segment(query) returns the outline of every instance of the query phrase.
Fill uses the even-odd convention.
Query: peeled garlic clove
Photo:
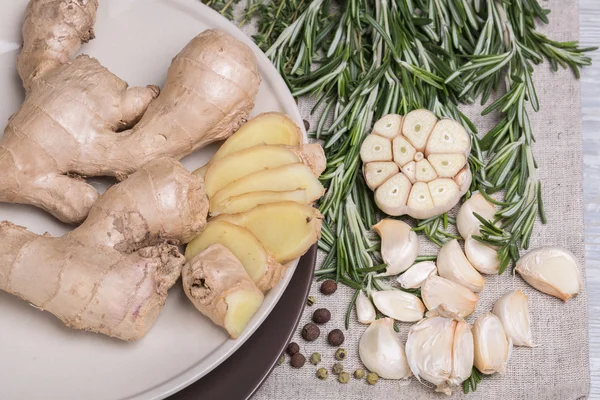
[[[372,133],[376,134],[389,139],[394,139],[400,132],[402,127],[403,117],[397,114],[387,114],[380,119],[374,124]]]
[[[381,377],[385,379],[402,379],[410,376],[411,372],[408,364],[403,344],[393,328],[394,320],[389,318],[377,319],[366,329],[361,338],[359,344],[359,355],[362,362],[368,370],[376,373]]]
[[[402,173],[398,173],[390,178],[377,188],[374,196],[376,204],[380,210],[389,215],[394,216],[405,215],[407,207],[406,203],[412,187],[412,185],[408,178]]]
[[[385,290],[372,293],[372,298],[376,308],[384,315],[404,322],[413,322],[421,320],[425,311],[425,308],[421,300],[416,295],[398,290]]]
[[[470,152],[471,144],[471,140],[470,136],[462,126],[461,124],[456,121],[449,119],[441,119],[435,126],[431,134],[425,150],[426,157],[433,153],[461,153],[467,156]]]
[[[384,276],[395,275],[405,271],[413,264],[419,252],[419,243],[417,234],[412,230],[410,226],[402,221],[386,218],[372,227],[381,236],[381,253],[383,260],[387,265],[386,272],[379,275]]]
[[[417,180],[416,175],[416,161],[412,161],[402,167],[401,170],[402,172],[410,181],[413,185]]]
[[[451,319],[438,317],[424,319],[410,328],[406,345],[406,355],[411,371],[419,381],[423,379],[436,385],[444,385],[451,375],[453,358],[452,354],[454,334],[457,322]]]
[[[426,279],[421,288],[421,296],[425,305],[429,311],[427,315],[439,315],[454,318],[461,319],[473,313],[477,304],[479,297],[469,289],[457,283],[435,275],[431,275]]]
[[[426,158],[416,162],[415,168],[416,170],[415,175],[417,181],[425,182],[429,182],[437,178],[438,176],[435,170]]]
[[[417,151],[423,151],[427,143],[428,138],[434,127],[438,121],[436,116],[432,112],[422,109],[414,110],[410,112],[405,116],[402,130],[402,134],[410,141]]]
[[[484,274],[498,274],[500,267],[500,260],[498,257],[497,250],[494,248],[478,241],[470,234],[465,240],[465,253],[467,258],[475,269]]]
[[[485,374],[504,373],[512,350],[512,342],[507,337],[502,323],[498,317],[491,313],[487,313],[480,316],[474,324],[472,329],[474,342],[474,365],[481,373]]]
[[[369,299],[364,293],[363,291],[360,291],[355,303],[358,321],[363,324],[369,324],[376,320],[376,312],[375,308]]]
[[[392,161],[392,146],[390,140],[381,136],[371,134],[366,137],[361,146],[360,153],[361,158],[364,163],[375,161]]]
[[[393,157],[394,161],[399,167],[403,167],[413,160],[415,155],[417,151],[411,143],[402,136],[397,136],[392,140]]]
[[[387,180],[391,177],[399,172],[398,166],[394,162],[388,161],[390,162],[372,162],[364,164],[363,169],[363,173],[367,186],[372,190],[374,190],[383,184]]]
[[[457,386],[469,378],[472,372],[472,368],[474,363],[474,340],[471,325],[464,321],[458,321],[455,329],[452,354],[452,372],[448,381],[449,381],[450,386]]]
[[[426,261],[424,262],[417,263],[412,266],[405,272],[397,278],[397,282],[405,289],[415,289],[419,288],[426,279],[431,275],[437,274],[437,270],[436,265],[433,261]]]
[[[430,163],[436,171],[439,177],[446,178],[452,178],[466,165],[467,161],[465,155],[461,154],[451,154],[431,154],[428,158]]]
[[[516,265],[516,271],[522,276],[525,281],[538,290],[556,297],[565,301],[575,296],[580,292],[581,286],[581,275],[577,261],[572,253],[559,247],[542,247],[531,251],[519,259]]]
[[[515,346],[521,346],[534,347],[530,325],[530,320],[527,300],[527,296],[519,289],[507,293],[497,300],[493,308],[492,313],[496,315],[501,321],[507,336],[512,341]]]
[[[433,212],[435,214],[434,204],[428,188],[427,184],[423,182],[416,182],[412,187],[407,204],[409,210],[410,210],[408,214],[414,218],[421,219],[425,219],[431,217]]]
[[[438,253],[437,262],[438,274],[442,277],[460,284],[474,292],[479,292],[484,288],[485,280],[471,264],[463,252],[457,240],[454,239],[444,244]]]
[[[488,221],[493,221],[496,211],[494,205],[488,202],[481,193],[477,193],[464,202],[459,211],[456,218],[456,226],[461,236],[465,239],[471,234],[475,235],[479,235],[481,222],[475,217],[474,213],[478,214]]]

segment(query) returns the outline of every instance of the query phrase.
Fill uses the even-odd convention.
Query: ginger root
[[[0,145],[0,201],[33,205],[42,208],[66,223],[78,223],[85,220],[99,193],[81,177],[96,176],[110,176],[123,179],[151,160],[161,157],[181,158],[209,143],[227,138],[243,124],[254,104],[260,81],[255,57],[250,48],[222,31],[207,30],[191,40],[172,61],[162,93],[156,86],[128,88],[127,84],[103,67],[93,58],[81,56],[71,60],[82,44],[93,38],[97,0],[31,0],[27,8],[23,30],[23,50],[18,59],[17,67],[27,93],[26,99],[19,111],[10,118]]]
[[[86,221],[79,227],[61,237],[35,234],[6,221],[0,223],[0,289],[20,297],[42,310],[51,312],[71,328],[97,332],[125,340],[135,340],[144,336],[156,320],[165,302],[168,290],[178,279],[185,260],[176,245],[191,240],[205,225],[208,205],[201,180],[188,172],[179,162],[163,157],[145,165],[123,182],[108,189],[92,208]]]
[[[182,281],[184,290],[187,296],[198,310],[213,321],[217,325],[225,328],[233,340],[237,338],[243,331],[262,303],[264,298],[263,294],[255,285],[238,259],[225,247],[219,244],[212,244],[184,265],[182,272]]]

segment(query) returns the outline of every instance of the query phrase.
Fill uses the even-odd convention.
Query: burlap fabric
[[[515,348],[506,374],[487,377],[481,382],[476,393],[465,396],[472,399],[578,399],[588,397],[589,383],[587,295],[585,287],[578,297],[565,303],[531,288],[522,279],[507,272],[502,276],[488,276],[477,310],[468,320],[471,324],[477,316],[490,310],[494,301],[509,290],[520,288],[528,295],[534,339],[539,348]],[[530,115],[537,141],[533,148],[539,167],[538,173],[544,185],[544,195],[548,224],[543,227],[538,221],[531,243],[531,249],[543,245],[559,245],[570,249],[584,267],[582,191],[582,146],[579,84],[570,71],[551,72],[546,63],[536,69],[535,80],[541,111]],[[318,299],[314,306],[306,308],[295,338],[307,358],[314,352],[319,352],[323,359],[317,367],[308,363],[301,369],[293,369],[289,364],[289,356],[285,364],[276,368],[254,398],[258,400],[288,400],[297,399],[320,400],[357,399],[420,399],[443,398],[444,395],[434,393],[430,384],[421,384],[414,378],[404,381],[380,380],[375,386],[353,379],[347,384],[339,384],[332,373],[328,380],[320,381],[315,376],[317,368],[324,367],[330,369],[334,362],[335,349],[326,343],[327,332],[336,328],[343,329],[343,319],[353,291],[341,286],[335,295],[327,297],[320,294],[316,281],[310,293]],[[550,25],[542,29],[554,38],[562,40],[578,39],[578,6],[575,0],[541,0],[542,5],[551,9]],[[299,336],[302,325],[310,321],[312,312],[318,307],[325,307],[332,311],[332,320],[321,327],[322,335],[317,341],[308,343]],[[348,359],[343,362],[346,372],[362,367],[358,355],[358,340],[366,327],[357,323],[353,312],[350,331],[345,331],[346,341],[342,346],[348,350]],[[488,131],[496,121],[493,116],[480,117],[480,107],[464,107],[465,111],[482,133]],[[312,103],[309,98],[299,102],[301,114],[314,125],[309,113]],[[431,254],[435,249],[421,237],[422,253]],[[401,340],[406,341],[409,324],[402,323],[400,332]],[[452,397],[459,398],[464,396],[460,391]],[[585,280],[585,267],[581,273]]]

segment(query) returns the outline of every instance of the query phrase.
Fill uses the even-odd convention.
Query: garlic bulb
[[[556,297],[565,301],[577,295],[581,288],[581,275],[577,261],[572,253],[559,247],[552,246],[550,247],[542,247],[531,251],[519,259],[516,265],[516,271],[522,276],[525,281],[538,290]]]
[[[474,342],[474,365],[481,373],[485,374],[504,373],[512,350],[512,342],[506,335],[503,325],[499,318],[495,315],[489,312],[480,316],[475,322],[472,329]]]
[[[519,289],[507,293],[497,300],[492,311],[501,321],[505,330],[507,337],[512,340],[514,346],[521,346],[534,347],[530,325],[530,319],[527,301],[528,297]]]
[[[457,322],[451,319],[438,317],[424,319],[410,328],[406,345],[406,355],[410,368],[412,372],[418,380],[424,379],[436,385],[440,386],[444,385],[449,378],[452,372],[452,355],[454,335]]]
[[[485,280],[471,264],[463,252],[457,240],[454,239],[444,244],[438,253],[437,262],[438,274],[442,277],[460,284],[474,292],[479,292],[484,288]]]
[[[372,298],[376,308],[383,314],[394,319],[405,322],[413,322],[421,320],[425,311],[425,307],[420,299],[413,294],[398,290],[385,290],[372,293]]]
[[[423,262],[417,263],[412,266],[405,272],[397,278],[397,282],[405,289],[415,289],[420,288],[423,282],[431,275],[437,274],[437,270],[436,265],[433,261],[425,261]]]
[[[448,381],[451,387],[460,385],[464,381],[469,378],[472,372],[472,368],[474,363],[474,342],[471,325],[464,321],[458,321],[456,325],[454,336],[452,356],[452,372]]]
[[[417,235],[408,224],[398,220],[387,218],[380,221],[372,228],[378,233],[381,238],[381,253],[383,260],[387,265],[386,271],[380,276],[385,276],[396,275],[408,269],[414,262],[419,252],[419,243]]]
[[[450,318],[462,319],[469,315],[475,310],[479,297],[474,293],[465,287],[457,283],[435,275],[431,275],[423,284],[421,288],[421,296],[425,305],[429,311],[427,315],[430,316],[438,315]]]
[[[456,218],[456,226],[461,236],[465,239],[471,234],[479,235],[481,222],[475,217],[474,213],[478,214],[488,221],[493,221],[496,211],[493,204],[489,203],[481,193],[477,193],[464,202],[459,211]]]
[[[475,269],[484,274],[498,274],[500,267],[500,259],[498,258],[497,249],[494,248],[478,241],[470,234],[465,240],[465,253],[468,260]]]
[[[376,312],[375,308],[367,296],[365,295],[363,291],[360,291],[355,303],[358,321],[363,324],[369,324],[373,322],[376,318]]]
[[[377,319],[366,329],[361,338],[359,344],[359,355],[362,362],[368,370],[376,373],[381,377],[387,379],[402,379],[410,376],[411,372],[407,360],[404,347],[399,337],[393,329],[394,320],[389,318]]]

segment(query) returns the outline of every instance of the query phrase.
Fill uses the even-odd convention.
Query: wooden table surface
[[[582,105],[583,127],[584,165],[585,240],[587,264],[587,279],[589,306],[589,318],[591,382],[590,399],[600,399],[600,247],[600,50],[591,54],[594,60],[593,66],[585,69],[582,75]],[[600,46],[600,0],[580,0],[580,39],[583,46]]]

